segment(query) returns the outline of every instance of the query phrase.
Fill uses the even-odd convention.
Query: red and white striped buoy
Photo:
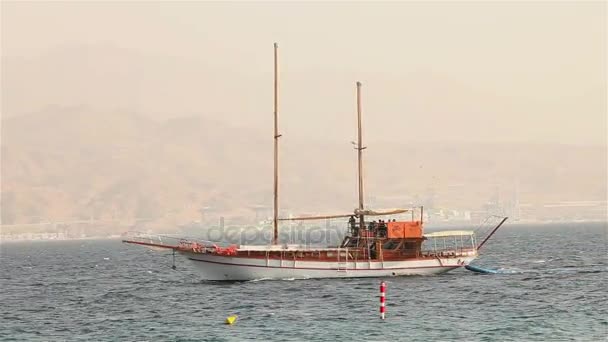
[[[386,288],[386,284],[383,280],[380,285],[380,309],[381,319],[385,320],[385,301],[386,297],[385,296]]]

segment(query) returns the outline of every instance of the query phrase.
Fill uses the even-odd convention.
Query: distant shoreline
[[[519,221],[507,222],[504,227],[507,228],[509,227],[518,228],[534,226],[541,226],[546,227],[555,226],[555,228],[562,227],[568,225],[577,225],[581,224],[592,225],[608,225],[608,220],[576,220],[572,221],[551,221],[537,222],[533,221],[529,222],[523,221]],[[49,238],[27,239],[10,239],[0,238],[0,244],[28,242],[50,242],[83,241],[106,240],[120,240],[124,237],[117,235],[113,235],[111,236],[102,236],[73,238]],[[455,223],[445,222],[441,223],[432,223],[426,225],[426,229],[433,231],[444,229],[453,229],[457,228],[476,229],[480,227],[480,224]],[[179,236],[179,234],[158,232],[150,234],[169,235],[174,235]]]
[[[50,239],[8,239],[0,238],[0,244],[10,243],[31,242],[64,242],[83,241],[106,240],[121,240],[122,237],[118,236],[108,236],[106,237],[100,236],[96,237],[92,237],[74,238]]]
[[[608,223],[608,218],[604,220],[592,220],[594,219],[586,220],[558,221],[515,221],[510,219],[504,224],[511,226],[515,225],[528,226],[555,225],[585,224],[604,223],[604,224]],[[477,227],[481,225],[481,223],[477,223],[473,224],[464,222],[441,222],[439,223],[435,222],[433,223],[426,223],[425,226],[426,228],[453,227],[463,227],[461,226]]]

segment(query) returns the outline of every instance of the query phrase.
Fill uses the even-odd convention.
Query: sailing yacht
[[[278,165],[279,132],[278,117],[278,45],[274,43],[274,192],[273,237],[270,245],[233,245],[221,248],[218,243],[190,239],[176,239],[163,236],[153,236],[145,234],[134,234],[123,240],[124,243],[136,244],[157,249],[170,249],[191,261],[203,279],[223,281],[266,279],[380,277],[414,275],[430,275],[444,273],[467,265],[478,256],[478,251],[508,218],[504,217],[479,244],[473,230],[458,230],[429,233],[425,234],[423,226],[423,208],[382,210],[374,210],[364,207],[363,155],[364,148],[362,139],[361,82],[356,83],[358,134],[356,147],[358,164],[358,207],[351,213],[332,215],[282,218],[278,217],[279,208]],[[279,222],[336,219],[348,220],[348,230],[341,244],[334,246],[308,246],[282,243],[279,239]],[[394,220],[378,224],[368,221],[370,217],[402,214],[411,212],[412,220]]]

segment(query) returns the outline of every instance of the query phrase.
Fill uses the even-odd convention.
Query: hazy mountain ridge
[[[335,62],[310,66],[292,48],[281,50],[280,82],[281,128],[290,129],[293,137],[331,140],[332,136],[324,132],[344,128],[352,138],[356,129],[354,106],[354,82],[359,79],[364,85],[364,120],[367,138],[381,139],[385,136],[395,136],[400,142],[453,140],[458,141],[561,141],[572,142],[571,135],[579,137],[573,141],[598,141],[597,136],[605,137],[605,82],[574,83],[560,78],[562,72],[548,75],[530,73],[505,75],[498,73],[491,83],[474,82],[473,75],[451,73],[438,67],[422,66],[402,61],[403,69],[386,70],[376,65],[370,67],[346,68]],[[79,105],[106,113],[119,112],[140,112],[143,116],[161,120],[186,116],[206,116],[240,127],[265,131],[272,126],[272,50],[262,47],[237,53],[192,55],[187,51],[159,54],[140,51],[134,46],[126,48],[112,43],[63,44],[34,55],[12,55],[8,52],[2,55],[2,69],[3,117],[9,117],[37,111],[46,104]],[[517,86],[507,91],[501,85],[505,77],[515,78]],[[540,97],[533,84],[546,90],[556,86],[555,91]],[[563,134],[563,127],[554,123],[570,122],[571,134]],[[230,59],[236,64],[220,63],[217,59]],[[570,120],[577,112],[582,112],[579,120]],[[548,79],[554,80],[549,84],[542,84]]]
[[[52,113],[13,118],[3,122],[3,216],[3,222],[12,221],[20,222],[34,220],[57,220],[74,218],[128,218],[135,217],[156,218],[165,214],[169,210],[179,210],[168,203],[182,203],[189,199],[196,202],[197,191],[191,191],[192,186],[201,186],[209,193],[213,193],[218,174],[211,165],[221,165],[221,155],[210,148],[202,149],[201,145],[211,146],[208,136],[197,137],[190,133],[190,141],[184,142],[170,131],[173,122],[160,124],[128,114],[92,115],[81,109],[81,114],[68,114],[59,119]],[[53,215],[45,210],[51,202],[64,208],[62,215]],[[188,169],[198,170],[205,169],[203,180]],[[41,217],[26,212],[28,207],[36,208]],[[44,196],[50,190],[58,192],[64,196]],[[53,130],[43,129],[49,121],[53,121]],[[189,130],[183,129],[186,136]]]
[[[39,113],[9,118],[2,121],[2,224],[83,219],[105,219],[132,220],[136,218],[163,220],[169,218],[176,223],[198,219],[200,207],[213,206],[218,215],[244,220],[253,218],[252,205],[270,205],[272,200],[272,138],[267,133],[195,117],[183,117],[160,122],[126,112],[96,112],[83,107],[65,108],[56,107]],[[407,145],[387,142],[369,142],[365,155],[366,194],[372,205],[392,207],[411,204],[424,204],[461,209],[477,209],[500,192],[502,199],[510,201],[517,190],[521,201],[539,203],[572,200],[606,200],[606,148],[550,145],[420,143]],[[296,213],[351,210],[356,204],[355,154],[348,142],[296,141],[285,131],[281,147],[281,207]]]

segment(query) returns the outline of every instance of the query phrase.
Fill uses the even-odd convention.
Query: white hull
[[[401,261],[362,261],[341,263],[324,261],[301,261],[264,259],[224,256],[187,252],[180,252],[191,260],[203,279],[210,280],[234,280],[275,279],[340,278],[367,277],[382,277],[412,275],[431,275],[443,273],[467,265],[476,258],[476,252],[466,256],[454,257],[446,257],[434,259],[416,259]]]

